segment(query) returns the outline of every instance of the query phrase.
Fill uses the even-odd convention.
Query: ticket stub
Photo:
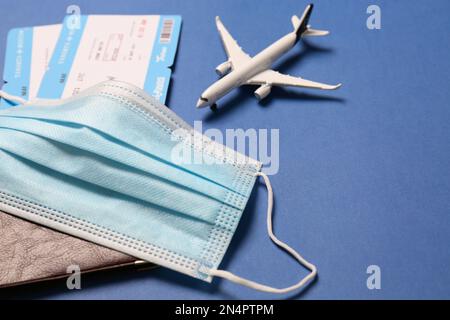
[[[51,25],[22,28],[18,28],[10,30],[7,38],[5,59],[3,79],[5,83],[1,89],[12,95],[19,96],[24,99],[29,100],[36,98],[39,87],[46,71],[61,30],[62,25]],[[15,105],[1,98],[0,103],[0,109],[8,108]]]
[[[173,64],[177,48],[181,25],[181,17],[176,15],[80,15],[77,27],[66,18],[49,65],[49,69],[45,74],[38,92],[38,97],[53,99],[70,97],[87,88],[103,81],[112,79],[128,82],[142,88],[161,102],[165,102]]]

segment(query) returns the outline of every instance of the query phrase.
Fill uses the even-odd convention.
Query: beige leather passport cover
[[[93,243],[70,236],[59,232],[27,221],[4,212],[0,212],[0,287],[12,286],[37,281],[59,278],[68,276],[67,267],[71,265],[79,265],[81,272],[85,272],[130,265],[135,265],[143,263],[135,258]]]

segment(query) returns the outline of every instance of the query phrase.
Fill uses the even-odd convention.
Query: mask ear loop
[[[24,99],[18,96],[8,94],[8,93],[2,90],[0,90],[0,97],[6,100],[14,102],[20,105],[27,103],[27,100]]]
[[[317,274],[317,270],[316,266],[306,260],[296,251],[288,245],[277,238],[273,233],[272,220],[273,198],[273,191],[268,176],[260,171],[255,174],[263,178],[267,188],[268,192],[267,226],[268,235],[275,244],[286,251],[298,261],[298,262],[311,271],[311,272],[296,284],[289,287],[279,289],[255,282],[238,276],[230,272],[223,270],[209,270],[209,274],[212,276],[220,277],[236,283],[259,291],[282,294],[295,290],[302,287],[315,277]]]

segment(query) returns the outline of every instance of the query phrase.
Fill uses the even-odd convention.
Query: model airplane
[[[275,42],[255,56],[251,57],[245,53],[233,38],[222,23],[219,17],[216,17],[216,24],[229,60],[217,66],[216,71],[219,75],[226,75],[217,81],[202,93],[196,107],[200,108],[208,106],[216,108],[216,101],[224,96],[233,89],[242,85],[258,85],[259,87],[254,93],[256,98],[260,100],[264,98],[270,93],[272,86],[292,86],[330,90],[338,89],[342,84],[333,85],[329,85],[311,81],[296,77],[279,73],[271,69],[271,64],[288,51],[304,36],[323,36],[328,34],[328,31],[311,29],[308,23],[313,8],[313,4],[309,4],[300,19],[295,14],[291,19],[294,29],[293,31]]]

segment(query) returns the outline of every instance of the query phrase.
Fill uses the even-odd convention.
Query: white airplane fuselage
[[[218,100],[234,89],[245,83],[254,76],[270,68],[273,63],[291,49],[295,45],[298,40],[298,38],[295,32],[291,32],[278,40],[243,64],[233,70],[217,81],[205,90],[198,101],[197,106],[199,108],[214,104]]]

